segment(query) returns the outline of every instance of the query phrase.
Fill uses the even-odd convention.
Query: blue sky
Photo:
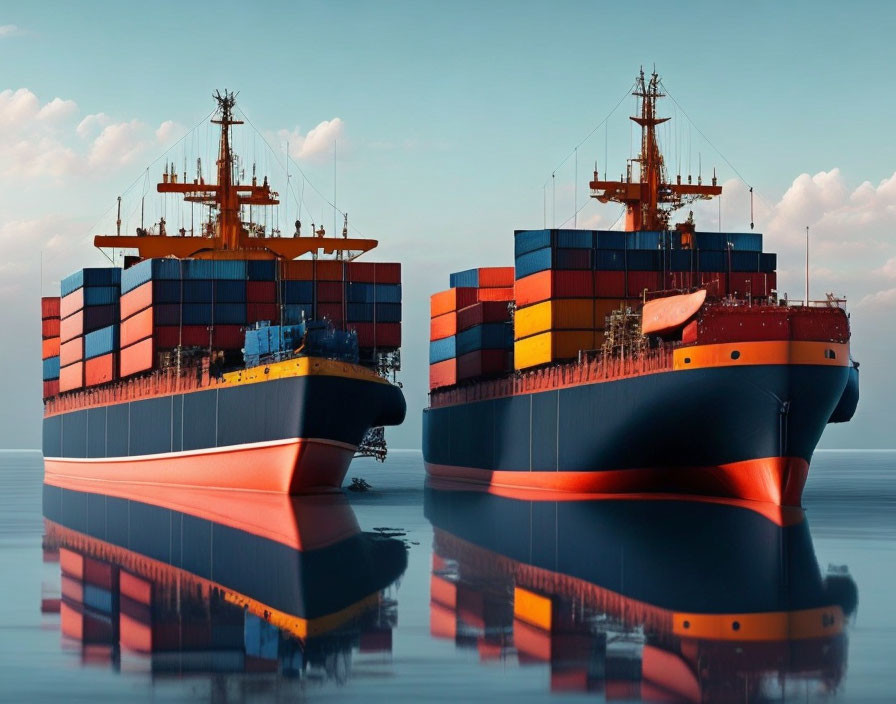
[[[278,150],[289,133],[291,149],[315,186],[329,199],[333,193],[332,137],[337,138],[337,199],[359,232],[382,242],[377,256],[405,263],[405,385],[411,411],[409,422],[391,436],[396,447],[419,445],[419,411],[425,401],[428,295],[447,285],[447,273],[460,267],[511,263],[512,229],[542,225],[546,194],[549,225],[554,210],[558,226],[587,200],[587,175],[596,159],[618,174],[630,152],[630,97],[578,152],[578,180],[572,158],[556,172],[556,198],[543,188],[553,169],[614,107],[641,66],[656,66],[669,90],[697,126],[757,191],[757,229],[766,232],[767,248],[779,251],[782,286],[802,294],[801,236],[807,223],[817,241],[812,274],[818,289],[848,294],[852,303],[856,354],[863,363],[863,404],[855,423],[826,434],[828,446],[889,446],[889,399],[895,389],[887,366],[896,301],[896,246],[892,226],[896,197],[896,143],[891,136],[894,8],[890,3],[639,3],[267,3],[263,5],[160,2],[131,8],[117,3],[35,3],[3,8],[0,18],[0,209],[0,323],[13,340],[0,351],[0,364],[24,372],[2,380],[0,446],[37,446],[39,435],[38,347],[33,300],[41,289],[41,251],[45,295],[68,269],[104,261],[89,248],[90,235],[114,228],[114,215],[103,213],[164,149],[211,110],[211,91],[224,87],[240,90],[239,105]],[[667,99],[660,109],[674,119],[664,141],[669,166],[701,160],[705,176],[715,165],[727,191],[722,200],[722,226],[733,231],[747,228],[749,202],[736,174]],[[579,213],[579,226],[610,226],[619,212],[594,203]],[[332,210],[306,187],[312,218],[332,224]],[[718,205],[698,211],[698,226],[718,228]],[[282,174],[271,155],[263,157],[275,186],[284,191]],[[235,144],[263,152],[247,126]],[[186,141],[200,150],[208,132],[204,124]],[[130,214],[139,200],[140,185],[125,198]],[[184,152],[178,147],[170,155],[181,165]],[[154,182],[162,169],[156,163],[148,174]]]

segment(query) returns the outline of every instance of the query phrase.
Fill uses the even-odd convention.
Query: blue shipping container
[[[59,378],[59,374],[60,366],[59,357],[55,356],[43,360],[43,380],[46,381],[54,380]]]
[[[213,307],[213,320],[215,324],[226,325],[246,325],[246,305],[241,303],[215,303]]]
[[[119,267],[105,267],[103,268],[88,268],[77,271],[62,280],[60,286],[62,296],[68,295],[82,286],[120,286],[122,271]]]
[[[515,257],[531,252],[551,246],[552,242],[551,234],[551,230],[519,230],[514,232]]]
[[[592,249],[594,246],[594,233],[590,230],[555,230],[552,239],[552,245],[558,248],[575,249]]]
[[[512,329],[509,323],[488,323],[474,326],[457,334],[456,339],[456,352],[457,356],[484,349],[510,349],[513,345],[513,338]]]
[[[375,305],[371,303],[349,303],[346,307],[347,320],[351,322],[374,322]]]
[[[211,304],[183,304],[181,308],[182,321],[183,325],[209,325],[213,323],[213,310],[214,306]]]
[[[145,260],[122,271],[121,276],[121,294],[125,293],[136,288],[150,280],[178,280],[182,278],[181,274],[182,264],[180,260],[165,258]]]
[[[703,251],[722,251],[727,249],[727,237],[722,233],[696,232],[694,235],[694,248]]]
[[[217,303],[246,303],[246,285],[245,281],[231,280],[216,280],[214,283],[214,301]]]
[[[119,303],[110,305],[94,306],[88,306],[83,309],[83,333],[85,334],[104,327],[118,323],[120,319],[120,312]]]
[[[731,271],[740,272],[755,272],[759,271],[759,254],[756,252],[750,252],[731,250],[730,255]]]
[[[641,250],[630,250],[625,253],[628,271],[656,271],[660,270],[662,261],[661,256],[661,252],[647,249]]]
[[[592,254],[592,249],[561,249],[554,250],[554,269],[563,270],[591,270],[593,267]]]
[[[245,281],[247,277],[247,261],[243,260],[215,260],[213,268],[214,274],[212,278],[219,280],[226,280]]]
[[[720,272],[727,271],[727,253],[719,251],[699,251],[697,257],[699,272]]]
[[[375,303],[375,318],[376,322],[385,322],[389,323],[394,322],[401,322],[401,316],[402,308],[400,303]]]
[[[595,248],[599,250],[622,250],[626,248],[626,233],[618,231],[595,231],[594,236]]]
[[[290,280],[286,281],[282,281],[282,299],[284,303],[291,304],[312,304],[314,295],[314,283],[311,281],[295,281]]]
[[[375,284],[375,303],[401,303],[402,299],[401,284]]]
[[[309,302],[302,304],[287,304],[282,306],[281,321],[287,325],[296,325],[312,318],[312,306]]]
[[[696,266],[696,253],[691,250],[674,250],[669,253],[668,266],[670,271],[677,272],[685,272],[690,271]]]
[[[376,285],[371,283],[353,282],[349,282],[346,286],[346,295],[348,303],[375,303]]]
[[[456,357],[456,336],[452,336],[430,342],[430,354],[429,358],[430,364],[434,364],[443,361]]]
[[[595,232],[591,230],[561,229],[544,229],[542,230],[521,230],[515,231],[515,256],[519,257],[521,255],[541,249],[546,248],[590,249],[595,246]]]
[[[275,280],[277,262],[273,260],[248,260],[246,264],[247,279],[251,281],[271,281]]]
[[[776,267],[777,255],[774,253],[761,253],[759,259],[759,271],[763,273],[771,273],[776,271]]]
[[[84,305],[109,305],[118,302],[120,298],[120,290],[119,286],[91,286],[84,286]]]
[[[599,271],[623,271],[625,268],[625,259],[626,251],[618,250],[601,249],[596,251],[595,269]]]
[[[515,260],[515,277],[517,280],[538,272],[547,270],[552,268],[553,262],[553,250],[549,247],[518,255]]]
[[[89,359],[107,354],[116,351],[119,347],[119,325],[112,325],[89,333],[85,335],[84,342],[84,355],[85,359]]]
[[[450,288],[454,288],[471,287],[475,288],[479,286],[479,268],[475,268],[459,272],[451,273],[449,277],[450,281]]]

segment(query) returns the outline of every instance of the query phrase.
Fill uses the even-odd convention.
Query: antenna
[[[810,272],[809,265],[809,227],[807,224],[806,228],[806,306],[809,306],[810,293],[809,282],[809,276]]]
[[[116,231],[116,235],[120,237],[121,231],[121,196],[117,196],[117,210]]]

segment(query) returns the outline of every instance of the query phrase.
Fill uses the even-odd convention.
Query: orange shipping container
[[[60,323],[60,334],[61,342],[64,343],[83,334],[83,310],[75,313],[64,319]]]
[[[280,263],[280,275],[283,280],[301,280],[305,281],[313,279],[314,269],[314,262],[311,260],[295,260]]]
[[[83,351],[84,339],[82,335],[71,340],[61,344],[59,349],[60,365],[64,367],[73,363],[83,360]]]
[[[430,365],[430,390],[442,387],[455,385],[457,382],[457,359],[450,359]]]
[[[514,287],[502,287],[500,288],[481,288],[477,289],[478,292],[477,301],[503,301],[508,302],[514,300]]]
[[[156,364],[154,341],[151,337],[123,348],[120,351],[120,366],[119,373],[122,378],[141,372],[151,370]]]
[[[478,269],[479,287],[482,288],[514,287],[515,267],[486,267]]]
[[[85,386],[89,387],[113,381],[116,377],[116,354],[115,352],[93,358],[85,362]]]
[[[59,386],[60,392],[75,390],[83,387],[83,362],[76,362],[60,369]]]
[[[457,330],[457,312],[448,312],[431,319],[430,340],[433,341],[446,338],[456,334]]]
[[[42,339],[55,338],[60,338],[60,330],[61,322],[59,318],[49,318],[42,321]]]
[[[122,295],[120,299],[120,316],[121,320],[125,320],[134,314],[150,307],[153,302],[153,281],[149,281]]]
[[[84,302],[84,289],[82,287],[61,298],[60,305],[60,317],[64,319],[83,308]]]
[[[123,347],[130,345],[151,336],[153,332],[153,308],[148,308],[133,315],[121,323],[120,330],[120,345]]]
[[[44,339],[42,342],[42,359],[47,359],[55,356],[59,356],[60,352],[60,340],[57,336],[52,338]]]
[[[431,318],[460,309],[478,302],[478,295],[479,289],[468,287],[454,288],[436,293],[431,296]]]
[[[591,271],[555,270],[547,270],[527,276],[516,281],[514,287],[514,294],[517,306],[521,307],[555,298],[591,298],[594,294],[593,276]]]

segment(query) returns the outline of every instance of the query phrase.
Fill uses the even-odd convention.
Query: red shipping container
[[[77,289],[71,293],[61,298],[60,305],[60,317],[63,319],[82,309],[84,305],[84,287]]]
[[[326,281],[321,281],[317,283],[317,301],[320,303],[342,303],[344,296],[344,283],[340,281],[336,282]]]
[[[366,283],[376,283],[376,265],[372,262],[359,262],[353,261],[347,263],[346,270],[346,280],[353,282]]]
[[[569,271],[545,270],[517,280],[514,285],[514,294],[517,306],[522,307],[554,298],[589,298],[594,296],[592,271]]]
[[[62,344],[83,334],[83,309],[66,318],[60,322],[59,334]]]
[[[317,307],[317,318],[320,319],[326,318],[332,322],[336,327],[340,327],[344,321],[344,314],[343,309],[344,307],[342,303],[336,302],[338,303],[319,303]]]
[[[59,379],[47,381],[43,381],[43,398],[50,398],[59,394]]]
[[[449,359],[433,364],[429,366],[430,390],[438,388],[455,385],[457,382],[457,359]]]
[[[42,319],[55,318],[60,318],[60,297],[43,297],[41,300],[41,315]]]
[[[85,381],[85,386],[94,386],[113,381],[117,376],[117,353],[112,353],[93,358],[86,361],[84,369]]]
[[[458,314],[454,312],[449,312],[430,319],[430,340],[433,341],[446,338],[456,334],[457,330],[457,318]]]
[[[251,324],[260,321],[268,321],[272,323],[278,323],[280,318],[279,313],[279,306],[274,303],[251,303],[247,305],[247,323]]]
[[[460,356],[457,360],[457,371],[456,375],[458,380],[501,375],[510,369],[508,350],[487,349],[474,351]]]
[[[83,579],[83,567],[84,559],[82,555],[66,548],[62,547],[59,550],[59,561],[61,573],[79,580]]]
[[[152,330],[152,336],[155,346],[159,350],[172,349],[179,346],[188,347],[208,347],[210,343],[210,332],[207,326],[155,326]]]
[[[401,263],[387,263],[377,262],[375,265],[375,283],[401,284]]]
[[[314,276],[314,266],[315,262],[312,260],[294,260],[280,263],[280,278],[284,280],[301,280],[305,281],[312,280]]]
[[[120,571],[119,576],[119,591],[121,595],[129,598],[140,604],[143,604],[148,606],[152,604],[152,599],[153,583],[140,577],[124,571]]]
[[[49,338],[42,341],[42,359],[44,360],[55,356],[59,356],[60,352],[60,340],[57,336],[53,338]]]
[[[149,281],[122,295],[120,299],[120,317],[122,321],[137,313],[150,307],[153,302],[153,281]]]
[[[153,338],[149,337],[141,341],[123,348],[120,351],[119,370],[120,377],[124,378],[137,373],[150,370],[154,368],[157,362],[156,357],[156,352]]]
[[[83,362],[76,362],[60,369],[59,386],[60,392],[75,390],[83,387]]]
[[[349,327],[358,333],[359,348],[371,348],[396,349],[401,346],[401,323],[351,323]]]
[[[599,298],[624,298],[626,294],[625,281],[625,271],[596,271],[593,273],[594,297]]]
[[[83,578],[84,582],[101,588],[107,591],[117,591],[118,573],[118,568],[111,564],[99,561],[89,557],[85,556]]]
[[[666,281],[665,290],[687,290],[693,287],[694,274],[690,272],[665,272]]]
[[[315,268],[315,279],[318,281],[342,281],[344,277],[343,274],[343,262],[335,260],[317,260]]]
[[[508,308],[508,303],[504,301],[484,301],[464,308],[457,312],[457,319],[456,330],[461,331],[466,330],[472,327],[486,323],[510,321],[510,312]]]
[[[214,349],[225,350],[238,350],[243,348],[245,343],[245,332],[243,326],[237,325],[214,325],[212,337]]]
[[[247,302],[250,304],[256,303],[269,304],[277,302],[277,296],[276,283],[272,281],[247,281]]]
[[[65,366],[83,360],[84,348],[84,338],[81,336],[61,344],[59,349],[60,365]]]
[[[60,337],[61,322],[59,318],[50,318],[42,320],[42,339],[56,338]]]
[[[120,326],[120,346],[123,347],[127,346],[151,336],[153,332],[154,310],[150,307],[131,316],[122,322]]]
[[[479,268],[478,275],[479,287],[484,288],[513,287],[515,283],[515,267],[489,267]]]
[[[635,298],[641,298],[645,290],[648,292],[653,292],[661,290],[661,273],[652,271],[627,271],[627,296]]]
[[[449,312],[453,312],[478,302],[479,289],[470,287],[462,287],[460,288],[453,288],[433,294],[431,297],[431,319]]]
[[[483,288],[475,289],[478,291],[477,298],[478,301],[504,301],[508,302],[514,300],[514,287],[502,287],[498,288]]]

